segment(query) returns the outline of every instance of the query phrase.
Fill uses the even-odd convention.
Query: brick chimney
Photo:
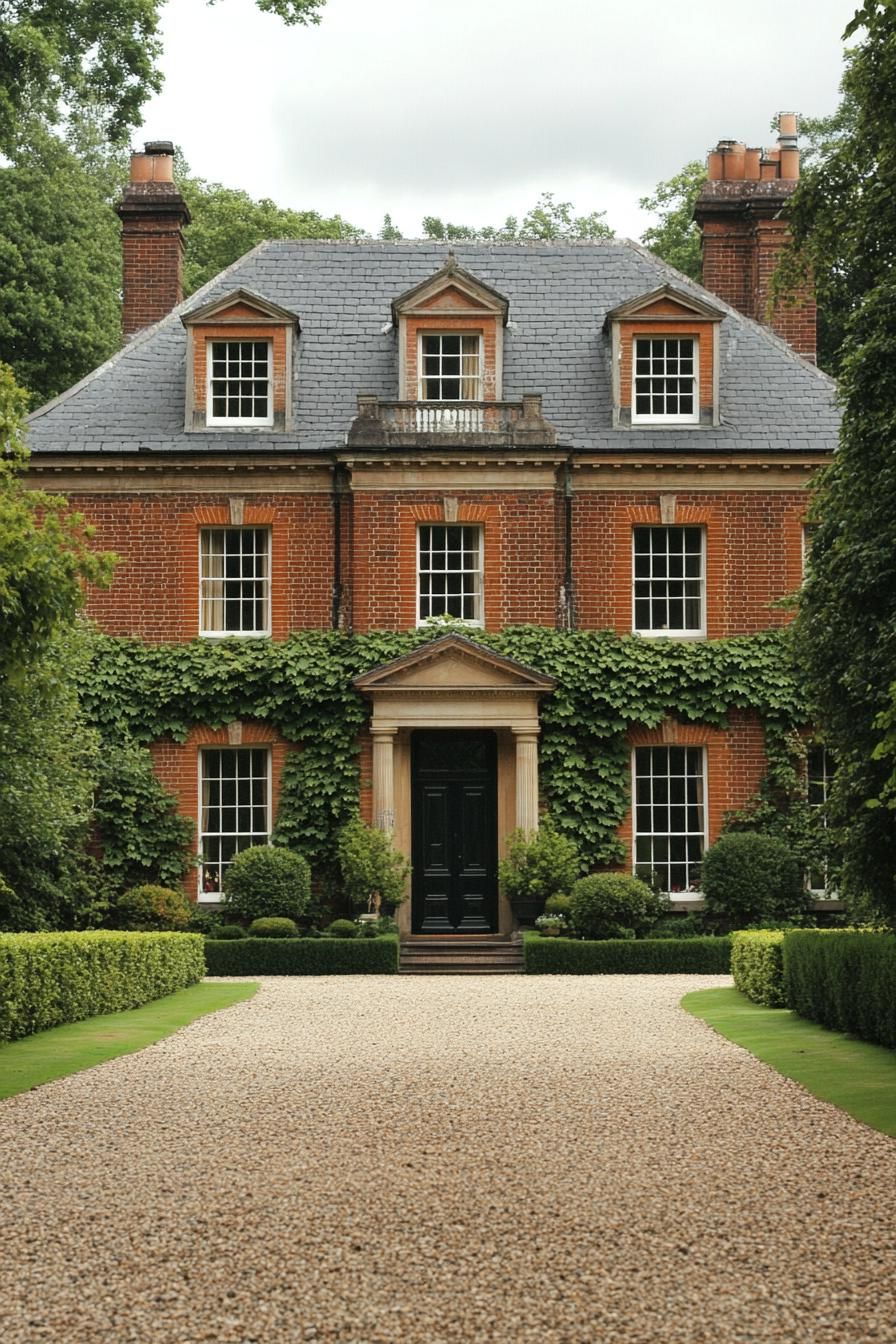
[[[793,113],[780,113],[777,148],[763,150],[730,140],[721,140],[708,156],[708,177],[695,206],[695,217],[702,234],[704,286],[751,318],[769,326],[805,358],[816,360],[816,303],[809,283],[793,293],[791,302],[780,301],[769,316],[768,306],[771,278],[787,237],[786,206],[799,181],[799,150],[797,144],[797,116]]]
[[[190,213],[173,180],[173,143],[164,141],[146,142],[144,152],[132,154],[130,178],[122,199],[115,208],[122,221],[123,279],[122,330],[126,338],[163,317],[183,299],[182,269],[184,248],[183,227],[190,222]]]

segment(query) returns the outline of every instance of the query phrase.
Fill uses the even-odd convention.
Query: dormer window
[[[206,360],[208,374],[207,421],[208,425],[269,425],[273,423],[272,376],[272,343],[267,341],[210,340]]]
[[[694,337],[635,337],[632,420],[660,423],[699,421],[697,342]]]
[[[719,425],[719,330],[724,313],[702,300],[669,285],[631,300],[609,312],[606,321],[612,342],[613,400],[613,423],[616,428],[666,428]]]
[[[433,401],[479,401],[482,397],[482,339],[480,334],[440,333],[420,333],[418,400]]]
[[[299,328],[297,315],[242,288],[182,316],[187,333],[187,374],[185,394],[185,427],[187,431],[224,430],[236,433],[290,430],[293,422],[292,391],[293,348]]]

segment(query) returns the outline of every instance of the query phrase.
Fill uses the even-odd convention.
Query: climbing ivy
[[[290,755],[284,772],[275,839],[300,851],[319,867],[331,863],[336,830],[356,812],[359,782],[358,742],[369,708],[351,684],[352,678],[445,633],[444,626],[403,633],[376,633],[352,636],[337,632],[301,632],[281,642],[229,640],[157,645],[97,635],[82,692],[84,707],[106,741],[146,744],[166,736],[181,742],[195,725],[214,727],[248,717],[266,722],[303,749]],[[717,641],[674,642],[605,632],[566,632],[521,625],[498,633],[476,632],[475,642],[556,678],[557,688],[542,704],[542,786],[558,828],[574,834],[593,864],[617,861],[621,853],[616,831],[629,806],[629,752],[625,735],[633,725],[656,726],[667,716],[724,729],[730,710],[752,711],[764,724],[772,747],[805,722],[806,708],[786,629]]]

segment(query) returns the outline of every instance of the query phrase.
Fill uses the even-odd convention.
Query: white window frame
[[[631,551],[631,594],[632,606],[631,611],[632,631],[647,638],[705,638],[707,625],[706,609],[707,603],[706,597],[707,589],[706,558],[707,554],[705,526],[698,524],[667,524],[639,523],[632,526]],[[642,628],[637,625],[636,584],[639,580],[636,575],[636,533],[639,529],[662,530],[668,533],[674,529],[681,531],[696,530],[700,532],[700,619],[698,628]],[[670,580],[668,575],[659,581],[668,584]],[[653,582],[653,575],[640,582]],[[669,555],[667,534],[666,555]],[[685,582],[684,575],[677,582]],[[688,600],[683,597],[682,602]]]
[[[700,423],[699,352],[699,337],[695,335],[680,336],[659,334],[655,335],[644,334],[632,337],[631,364],[631,423],[659,425],[686,425]],[[639,341],[662,341],[666,343],[673,341],[680,342],[685,340],[693,342],[693,374],[691,380],[692,384],[693,408],[691,412],[670,414],[638,413],[637,408],[637,366]]]
[[[484,347],[482,332],[459,330],[420,330],[417,335],[417,401],[426,405],[428,400],[425,394],[426,377],[424,370],[424,339],[428,337],[444,337],[475,338],[477,343],[478,373],[476,377],[479,395],[474,398],[442,398],[432,399],[436,405],[445,404],[449,405],[474,403],[483,400],[484,374]],[[459,381],[463,381],[462,363]],[[440,381],[444,380],[441,373]]]
[[[830,793],[830,788],[836,767],[829,749],[824,743],[808,742],[806,750],[806,800],[808,806],[816,808],[826,808]],[[817,868],[808,867],[805,871],[806,890],[816,899],[838,899],[838,893],[830,887],[828,880],[827,862],[823,859],[821,865]],[[822,755],[822,775],[811,776],[809,770],[809,756],[813,750],[821,751]],[[809,789],[813,781],[820,781],[823,796],[820,802],[813,802],[809,797]],[[812,878],[820,874],[823,878],[823,886],[813,886]],[[823,828],[827,830],[827,815],[823,819]]]
[[[198,623],[199,633],[202,638],[220,639],[225,638],[256,638],[269,636],[271,631],[271,591],[272,531],[269,526],[254,526],[250,524],[244,526],[212,525],[200,529],[198,562],[199,576],[199,604]],[[252,583],[262,582],[264,592],[263,598],[264,628],[242,629],[215,629],[205,628],[204,621],[207,588],[210,583],[220,582],[224,587],[221,600],[226,604],[228,600],[226,593],[226,584],[241,584],[244,576],[240,575],[238,579],[228,579],[226,574],[218,578],[203,574],[204,546],[204,537],[213,532],[234,533],[263,533],[266,538],[266,575],[262,580],[250,579]],[[240,597],[238,601],[252,600]]]
[[[816,523],[803,522],[801,530],[801,543],[802,577],[804,581],[807,574],[807,568],[812,546],[812,538],[814,533],[816,533],[819,525]]]
[[[209,336],[206,341],[206,425],[214,427],[271,427],[274,422],[273,391],[273,342],[269,340],[259,340],[236,337]],[[267,350],[267,367],[266,390],[268,412],[265,416],[215,416],[213,409],[213,367],[214,363],[213,350],[216,343],[230,346],[250,344],[255,345],[265,345]]]
[[[631,814],[632,836],[632,870],[635,874],[647,865],[638,859],[638,839],[646,836],[670,838],[674,835],[701,836],[701,863],[708,845],[708,820],[709,808],[707,747],[690,744],[649,744],[631,749]],[[685,830],[685,832],[643,831],[638,828],[637,751],[642,750],[662,750],[671,751],[676,749],[701,752],[702,808],[703,832]],[[689,880],[687,888],[667,892],[675,901],[699,900],[703,897],[699,889],[688,889],[693,885]],[[651,773],[651,780],[661,777]],[[659,872],[652,861],[649,866]],[[689,870],[692,864],[685,860]],[[669,862],[665,867],[668,874]]]
[[[464,570],[443,572],[478,573],[478,613],[475,618],[453,617],[452,619],[471,627],[480,628],[484,627],[484,528],[482,524],[463,522],[448,523],[443,522],[421,523],[417,526],[416,548],[416,626],[425,626],[431,621],[441,619],[444,613],[423,616],[421,612],[424,595],[422,591],[421,542],[423,528],[454,528],[475,529],[478,535],[478,567],[476,571]],[[427,570],[428,574],[437,574],[443,571]],[[432,603],[432,594],[427,598]]]
[[[248,832],[207,831],[203,829],[203,788],[205,777],[205,753],[231,751],[236,753],[263,752],[266,757],[265,787],[266,791],[266,833],[263,843],[270,845],[272,828],[272,753],[270,747],[262,744],[250,744],[239,746],[208,744],[199,748],[197,766],[198,795],[197,802],[197,852],[199,859],[197,878],[198,902],[221,902],[223,885],[222,874],[230,862],[221,864],[220,859],[216,865],[219,873],[218,889],[211,891],[204,891],[205,862],[204,857],[204,841],[206,837],[221,837],[225,835],[248,836],[251,844],[262,844],[260,833],[252,831]],[[248,843],[240,848],[249,848]]]

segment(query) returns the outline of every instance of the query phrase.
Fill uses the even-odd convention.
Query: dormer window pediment
[[[725,315],[720,309],[684,291],[668,285],[627,301],[607,313],[606,324],[611,336],[615,427],[692,427],[719,424],[719,326]]]
[[[189,431],[221,430],[240,431],[288,430],[292,427],[291,378],[294,339],[300,328],[298,315],[242,288],[182,315],[187,334],[187,383],[185,391],[185,429]]]

